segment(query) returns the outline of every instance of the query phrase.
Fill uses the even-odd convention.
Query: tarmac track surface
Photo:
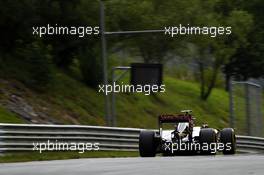
[[[213,156],[184,156],[166,157],[144,158],[103,158],[81,159],[46,161],[19,163],[6,163],[0,164],[0,175],[136,175],[140,174],[145,175],[194,175],[192,174],[199,175],[264,175],[264,155],[241,154],[243,155],[225,156],[221,155]]]

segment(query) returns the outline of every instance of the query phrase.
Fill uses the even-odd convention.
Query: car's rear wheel
[[[140,132],[139,141],[139,148],[140,156],[143,157],[155,157],[156,154],[157,144],[155,141],[155,132],[153,131],[142,131]]]
[[[221,130],[220,135],[220,142],[224,144],[224,147],[223,154],[235,154],[236,150],[236,139],[234,131],[232,128],[223,128],[225,129]]]
[[[217,153],[216,152],[216,131],[215,133],[214,129],[210,128],[204,128],[200,130],[200,147],[201,145],[200,153],[205,155],[209,155]]]

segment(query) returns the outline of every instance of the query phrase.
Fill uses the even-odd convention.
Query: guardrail
[[[133,151],[137,150],[138,146],[138,140],[140,129],[130,128],[105,127],[97,126],[70,125],[47,125],[25,124],[0,124],[0,151],[28,151],[33,150],[33,143],[40,142],[47,142],[48,139],[50,142],[75,143],[100,143],[100,150],[112,150],[129,151]]]
[[[25,124],[0,124],[0,152],[11,151],[33,151],[33,142],[44,142],[48,141],[53,142],[82,143],[88,142],[91,143],[96,142],[100,144],[100,150],[107,150],[130,151],[138,151],[138,140],[141,129],[135,128],[127,128],[109,127],[95,126],[73,125],[47,125]],[[243,152],[264,152],[264,138],[257,137],[243,136],[237,135],[237,145],[238,151]]]
[[[238,140],[236,141],[237,145],[238,151],[243,152],[256,153],[260,153],[258,152],[264,153],[264,138],[259,137],[247,136],[237,135],[236,139]]]

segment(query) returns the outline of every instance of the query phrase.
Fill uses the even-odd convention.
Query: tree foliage
[[[215,38],[203,35],[187,36],[180,35],[173,38],[166,36],[162,33],[108,37],[108,49],[113,53],[116,45],[121,46],[133,54],[141,56],[144,62],[155,62],[164,63],[175,56],[190,57],[197,63],[201,86],[201,98],[205,100],[209,97],[217,78],[223,69],[228,78],[232,75],[246,79],[250,77],[256,77],[263,76],[264,63],[262,56],[264,51],[263,12],[263,0],[257,0],[250,1],[224,0],[168,0],[164,1],[156,0],[112,0],[104,2],[106,7],[106,31],[162,29],[166,26],[188,25],[193,26],[232,26],[232,34],[228,36],[223,35]],[[24,63],[22,57],[27,59],[28,66],[40,64],[46,67],[45,71],[33,66],[30,69],[27,65],[22,70],[26,76],[30,70],[32,82],[38,81],[47,84],[51,78],[53,65],[63,69],[68,69],[74,60],[79,62],[79,68],[85,83],[94,88],[102,79],[102,68],[100,50],[100,40],[99,36],[79,38],[75,36],[47,36],[40,38],[32,35],[32,26],[60,25],[65,26],[99,26],[99,2],[92,0],[44,0],[40,1],[34,0],[7,0],[0,2],[0,27],[1,31],[0,56],[0,68],[7,64],[14,67],[23,67]]]

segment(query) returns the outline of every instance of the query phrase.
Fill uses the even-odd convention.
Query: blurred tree
[[[228,63],[239,48],[239,47],[249,44],[246,37],[250,30],[253,24],[252,17],[250,14],[245,11],[239,10],[232,10],[227,14],[225,9],[223,13],[219,13],[216,9],[219,9],[217,1],[200,1],[200,9],[201,10],[197,9],[196,19],[194,19],[194,26],[211,26],[222,27],[220,26],[228,27],[228,26],[232,27],[232,34],[227,36],[228,35],[220,35],[214,38],[207,36],[196,36],[190,37],[189,42],[193,43],[196,48],[194,54],[193,52],[194,58],[198,64],[200,77],[201,89],[201,99],[207,100],[211,93],[214,87],[219,73],[224,64]],[[210,76],[206,76],[205,73],[210,74]]]
[[[174,8],[177,7],[176,3],[171,0],[167,1],[147,0],[140,1],[135,0],[129,1],[115,0],[117,1],[109,1],[107,4],[107,8],[108,22],[107,26],[110,26],[108,30],[116,31],[141,30],[165,29],[163,27],[175,24],[176,25],[180,16],[172,17],[171,8],[170,6],[172,3]],[[135,55],[140,55],[145,63],[156,62],[160,63],[165,61],[168,53],[174,50],[178,44],[176,41],[180,41],[180,37],[172,39],[172,38],[164,36],[164,33],[148,33],[144,34],[140,34],[135,36],[134,34],[120,37],[118,40],[123,42],[124,47],[130,48],[130,52]],[[186,5],[187,8],[187,2]]]
[[[250,32],[248,32],[246,37],[248,44],[240,46],[232,57],[230,61],[225,65],[224,70],[226,77],[226,87],[228,87],[228,83],[231,76],[233,76],[238,79],[242,80],[246,80],[251,77],[254,78],[263,77],[264,67],[264,61],[263,57],[264,51],[264,30],[263,32],[264,24],[264,10],[263,12],[264,5],[264,1],[260,0],[255,0],[251,1],[241,1],[238,8],[245,10],[253,16],[254,24],[251,28]]]
[[[205,100],[209,97],[217,79],[219,73],[223,65],[228,63],[235,54],[239,47],[247,45],[248,42],[246,37],[252,25],[252,16],[243,10],[236,10],[238,4],[236,1],[218,0],[188,0],[184,1],[176,0],[159,1],[155,0],[144,0],[139,3],[136,1],[123,1],[117,0],[113,2],[109,2],[109,6],[111,13],[110,27],[111,26],[115,27],[115,30],[134,30],[157,29],[161,29],[165,26],[179,26],[180,23],[184,26],[214,26],[218,27],[223,26],[225,27],[230,26],[232,27],[232,35],[228,36],[219,36],[215,38],[211,38],[210,36],[179,36],[172,38],[167,38],[163,35],[155,34],[145,34],[141,36],[128,38],[128,42],[124,42],[131,48],[134,54],[136,48],[137,50],[143,58],[144,62],[165,62],[167,54],[180,50],[179,47],[187,47],[191,44],[194,52],[189,53],[198,64],[200,77],[201,89],[201,99]],[[185,53],[175,53],[178,55],[184,55]],[[115,21],[114,25],[111,24]],[[209,76],[204,74],[210,74]]]
[[[209,97],[221,68],[225,65],[225,69],[226,75],[236,75],[244,79],[250,77],[257,77],[263,74],[263,67],[264,62],[262,58],[264,48],[263,25],[263,4],[262,0],[245,1],[211,0],[168,0],[164,1],[156,0],[144,0],[140,1],[136,0],[113,0],[109,1],[105,1],[106,7],[106,23],[107,31],[130,30],[162,29],[166,26],[180,26],[178,24],[194,26],[232,26],[232,35],[228,36],[221,36],[214,38],[207,36],[177,36],[172,38],[163,34],[144,34],[136,36],[116,37],[108,37],[109,50],[113,52],[116,45],[126,48],[132,53],[141,56],[145,62],[164,62],[176,55],[185,56],[186,53],[193,58],[198,63],[201,86],[201,98],[205,100]],[[94,87],[100,82],[101,76],[100,68],[101,64],[99,50],[99,44],[100,40],[99,36],[79,38],[78,36],[47,36],[40,38],[32,35],[32,26],[39,26],[53,25],[64,26],[99,26],[99,6],[98,1],[90,0],[70,0],[66,1],[62,0],[44,0],[40,1],[34,0],[8,0],[4,1],[0,1],[0,34],[1,38],[0,49],[0,64],[5,64],[10,58],[23,65],[18,59],[26,56],[30,59],[34,59],[38,53],[48,54],[53,60],[41,58],[43,60],[50,60],[40,64],[49,65],[53,62],[57,66],[66,70],[71,65],[73,59],[78,59],[80,64],[79,68],[82,72],[83,80],[90,86]],[[25,54],[17,54],[18,49],[21,53],[24,48]],[[45,53],[43,52],[47,48],[53,48]],[[27,68],[35,74],[39,74],[30,68]],[[25,46],[17,45],[18,41]],[[30,61],[29,61],[28,64],[36,64]],[[13,67],[11,61],[9,66]],[[30,51],[29,46],[33,47]]]
[[[45,75],[41,76],[38,72],[42,69],[33,69],[35,63],[39,61],[45,67],[44,59],[40,58],[36,58],[38,50],[40,53],[49,47],[53,50],[46,50],[52,55],[52,59],[47,60],[47,64],[52,64],[52,62],[60,68],[67,69],[71,64],[74,56],[78,55],[83,48],[90,49],[92,53],[99,37],[96,38],[87,36],[80,38],[77,36],[57,35],[44,36],[41,38],[32,35],[32,27],[47,26],[48,24],[52,26],[65,26],[69,27],[73,26],[77,27],[82,26],[99,26],[99,10],[97,1],[73,0],[66,1],[62,0],[45,0],[41,1],[33,0],[23,0],[19,1],[9,0],[4,1],[0,1],[0,34],[1,38],[0,49],[1,64],[8,64],[11,72],[16,68],[25,70],[22,72],[31,72],[30,76],[35,76],[32,81],[40,75],[39,79],[44,78]],[[82,55],[81,64],[82,62],[82,70],[86,67],[90,68],[94,63],[99,64],[98,58],[93,57],[87,50],[87,52],[81,52],[88,55]],[[84,79],[84,80],[88,80],[87,75],[92,82],[100,81],[98,76],[92,76],[95,74],[87,74],[88,71],[82,71]],[[21,80],[20,74],[15,74],[18,76],[17,79]],[[88,86],[93,83],[87,82]],[[23,43],[23,46],[16,43]],[[30,50],[30,45],[33,48]],[[35,43],[42,43],[39,45]]]

